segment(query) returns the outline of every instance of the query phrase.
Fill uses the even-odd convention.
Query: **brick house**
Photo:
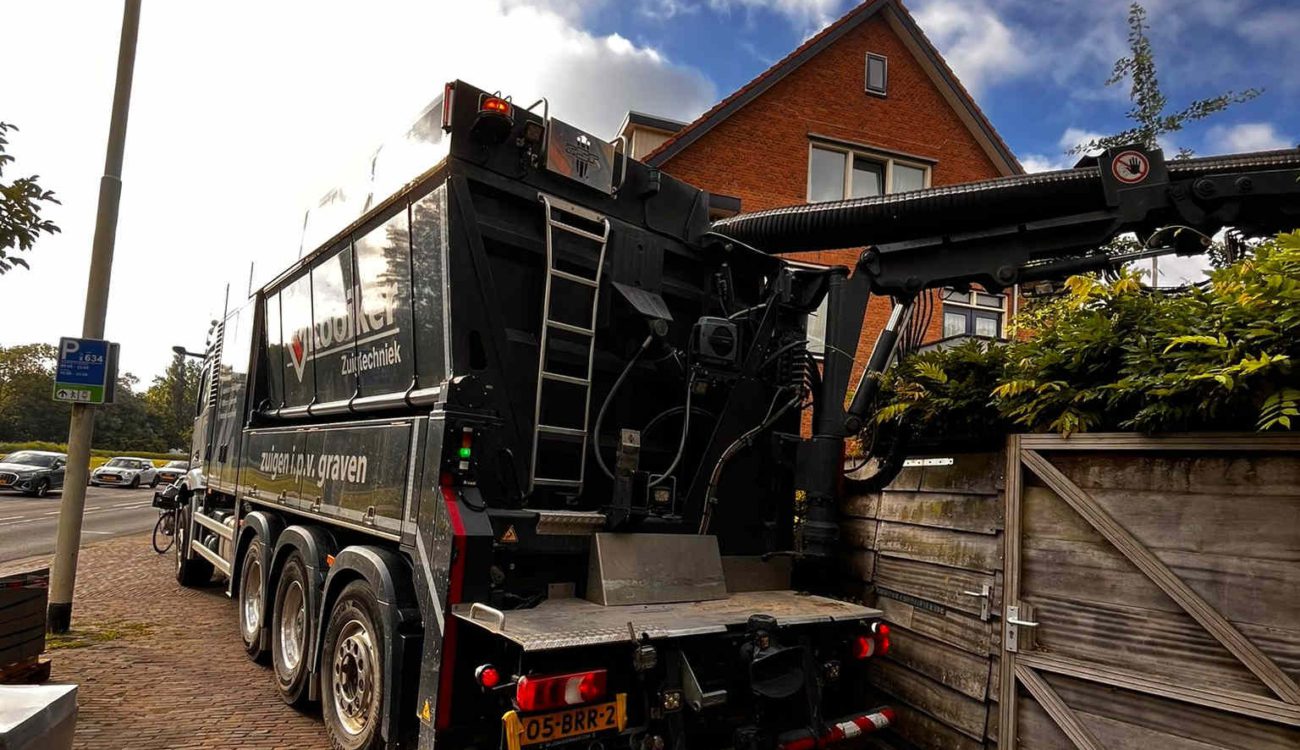
[[[866,0],[689,124],[629,111],[621,130],[634,157],[713,193],[711,212],[714,216],[802,203],[881,194],[1023,173],[1021,165],[899,0]],[[929,325],[927,340],[973,335],[1002,337],[1009,312],[1006,296],[944,291]],[[859,345],[858,365],[860,369],[889,313],[889,300],[872,299]],[[801,254],[798,260],[827,264],[852,265],[858,249]],[[819,350],[822,320],[810,321],[810,348]]]

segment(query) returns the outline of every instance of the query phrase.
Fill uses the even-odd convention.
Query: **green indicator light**
[[[459,457],[462,459],[466,459],[470,458],[471,454],[471,448],[467,447],[461,447],[459,450]]]

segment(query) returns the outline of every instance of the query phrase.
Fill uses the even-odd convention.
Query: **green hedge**
[[[146,458],[157,461],[183,460],[187,458],[187,454],[174,454],[151,452],[139,452],[128,450],[113,450],[96,448],[91,450],[92,459],[97,458],[107,459],[119,456],[128,456],[142,458]],[[28,441],[26,442],[0,442],[0,455],[5,455],[12,452],[24,450],[52,451],[67,453],[67,444],[39,441]]]
[[[984,346],[974,343],[908,357],[884,378],[878,424],[908,423],[924,435],[959,434],[968,437],[986,437],[1020,431],[1064,433],[1105,430],[1152,432],[1219,430],[1290,430],[1300,425],[1300,372],[1293,363],[1300,357],[1300,231],[1281,235],[1256,247],[1247,257],[1211,273],[1210,284],[1178,292],[1159,292],[1143,287],[1136,272],[1125,272],[1107,282],[1088,275],[1069,279],[1064,295],[1031,303],[1015,324],[1027,334],[1003,345]]]

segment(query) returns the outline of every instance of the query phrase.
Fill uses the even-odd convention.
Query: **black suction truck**
[[[991,290],[1127,262],[1095,249],[1120,231],[1150,239],[1139,255],[1200,250],[1189,240],[1230,224],[1256,233],[1296,225],[1300,153],[1291,151],[1164,163],[1158,151],[1131,150],[1144,169],[1135,183],[1117,152],[1067,171],[710,220],[709,194],[624,156],[621,149],[550,116],[545,100],[528,107],[455,81],[409,130],[379,150],[353,182],[331,192],[307,215],[302,259],[218,322],[210,336],[193,444],[194,471],[170,494],[181,507],[175,575],[186,586],[225,577],[247,655],[267,662],[279,693],[291,705],[319,702],[330,741],[336,748],[509,748],[807,750],[856,746],[891,722],[894,713],[865,681],[866,666],[891,648],[879,611],[846,598],[836,560],[838,499],[886,483],[905,455],[905,435],[875,441],[875,478],[845,477],[844,444],[868,422],[877,373],[919,341],[927,289],[978,283]],[[859,383],[848,382],[866,302],[870,294],[892,296],[896,308]],[[853,269],[799,264],[790,252],[865,246]],[[806,346],[807,317],[827,299],[827,357],[814,360]],[[1174,223],[1196,232],[1161,232]]]

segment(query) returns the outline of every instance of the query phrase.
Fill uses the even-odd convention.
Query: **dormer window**
[[[887,57],[869,52],[866,56],[865,69],[865,89],[867,93],[883,96],[887,94]]]

